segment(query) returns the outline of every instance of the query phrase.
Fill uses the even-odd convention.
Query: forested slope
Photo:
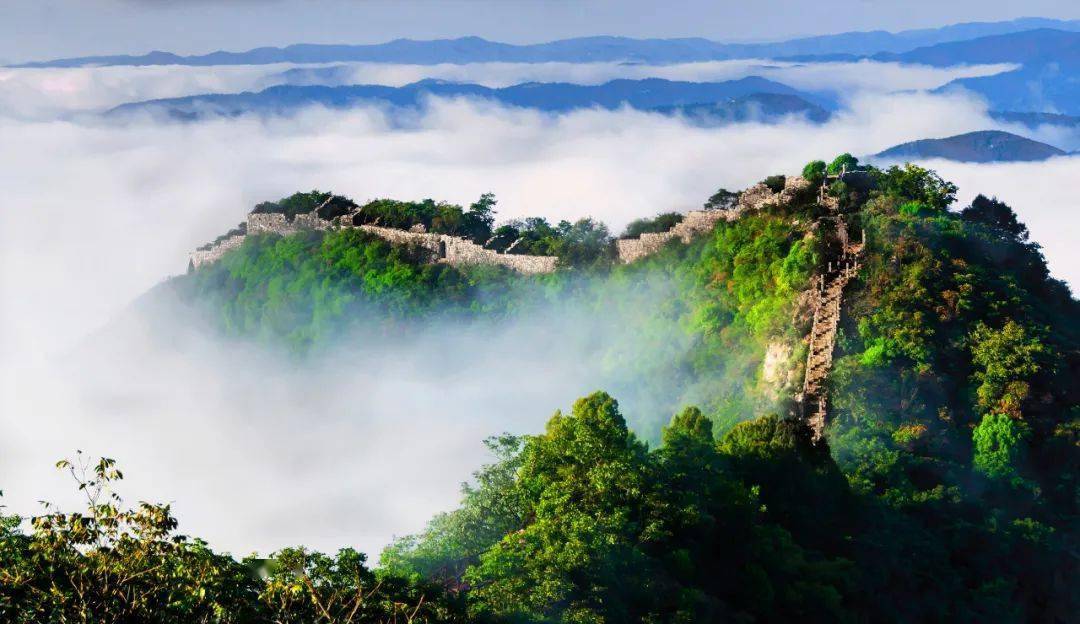
[[[142,621],[408,621],[577,622],[818,621],[1069,621],[1080,609],[1077,579],[1078,433],[1080,429],[1080,305],[1063,284],[1049,277],[1041,252],[1007,204],[981,196],[962,210],[953,206],[956,187],[920,167],[861,168],[847,155],[830,165],[810,163],[802,175],[819,185],[827,169],[859,172],[827,188],[854,231],[866,232],[861,271],[846,290],[824,441],[815,443],[792,398],[800,386],[809,318],[806,290],[836,249],[823,227],[816,185],[792,201],[750,213],[687,245],[674,241],[659,253],[631,265],[614,265],[606,229],[592,221],[551,225],[534,220],[507,224],[558,251],[563,268],[551,275],[523,276],[496,268],[461,269],[424,262],[407,250],[355,231],[252,237],[222,261],[175,280],[169,288],[207,313],[219,332],[288,346],[301,358],[360,332],[398,332],[427,323],[511,322],[538,309],[555,314],[581,310],[626,328],[637,340],[608,343],[602,365],[613,384],[554,414],[541,434],[490,439],[496,458],[465,487],[460,508],[434,518],[425,531],[392,544],[372,571],[352,550],[330,557],[289,550],[263,560],[237,561],[197,542],[172,540],[176,528],[167,507],[145,506],[126,516],[109,505],[78,515],[45,515],[26,533],[9,517],[0,536],[0,615],[15,621],[64,621],[89,611]],[[115,480],[114,467],[106,462],[91,487]]]

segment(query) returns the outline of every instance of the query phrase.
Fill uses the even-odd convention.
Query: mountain
[[[1053,113],[1023,112],[1008,111],[992,111],[988,114],[994,119],[1002,122],[1020,124],[1032,129],[1045,125],[1067,127],[1080,127],[1080,116],[1075,116]]]
[[[736,80],[713,83],[680,82],[653,78],[640,80],[615,80],[599,85],[580,85],[565,83],[525,83],[503,88],[491,88],[473,84],[426,80],[399,87],[376,85],[324,86],[314,85],[279,85],[261,91],[232,94],[212,94],[154,100],[124,104],[108,111],[107,115],[116,116],[140,112],[165,115],[179,119],[192,119],[210,115],[234,116],[247,113],[282,114],[312,105],[340,108],[376,103],[398,108],[421,107],[428,96],[482,98],[508,105],[557,112],[593,107],[612,109],[624,106],[645,110],[665,109],[670,112],[690,105],[715,105],[720,116],[747,117],[754,113],[765,119],[802,111],[816,118],[827,114],[823,105],[808,101],[819,97],[800,92],[788,86],[759,77],[752,76]]]
[[[460,506],[385,550],[381,570],[455,589],[488,621],[796,621],[811,609],[814,621],[956,621],[1069,622],[1077,607],[1076,579],[1077,496],[1080,341],[1080,303],[1048,275],[1043,256],[1009,206],[981,195],[961,210],[950,210],[956,188],[926,169],[857,170],[831,192],[824,162],[806,167],[809,178],[776,176],[748,193],[765,200],[687,241],[673,240],[645,259],[616,265],[596,229],[552,228],[540,219],[523,220],[548,230],[563,268],[543,279],[434,263],[426,273],[378,241],[346,227],[284,238],[265,233],[174,282],[178,291],[222,313],[213,317],[237,333],[341,341],[338,326],[366,328],[391,313],[427,318],[431,308],[452,308],[487,317],[573,319],[602,353],[581,370],[611,372],[604,391],[584,396],[525,440],[504,437],[492,442],[496,458],[465,491]],[[829,371],[825,437],[816,441],[793,398],[811,369]],[[822,351],[809,339],[822,323],[842,337]],[[853,251],[838,225],[857,224],[861,244]],[[856,275],[839,288],[817,286],[840,278],[839,262]],[[601,340],[602,332],[619,329],[621,340]],[[551,331],[542,340],[559,341],[569,333]]]
[[[218,51],[207,54],[186,56],[160,51],[139,55],[90,56],[24,63],[18,67],[67,67],[129,65],[218,65],[292,63],[323,63],[349,61],[422,64],[494,62],[612,62],[671,63],[742,58],[768,58],[825,55],[869,55],[877,53],[898,53],[941,43],[1042,28],[1080,31],[1080,20],[1059,20],[1040,18],[1020,18],[1013,21],[957,24],[939,28],[912,30],[893,33],[882,31],[854,32],[799,38],[780,42],[727,44],[700,38],[663,39],[638,39],[608,36],[583,37],[536,44],[518,45],[495,42],[476,37],[421,41],[401,39],[379,44],[361,45],[301,44],[284,47],[263,47],[241,52]]]
[[[900,144],[876,154],[877,158],[898,160],[938,158],[964,162],[1003,162],[1040,161],[1056,156],[1066,155],[1066,152],[1055,147],[1003,131],[978,131],[939,139],[926,139]]]
[[[703,126],[713,126],[729,123],[752,122],[770,122],[788,116],[799,116],[815,123],[822,123],[830,119],[830,111],[801,97],[789,94],[769,93],[755,93],[750,95],[717,102],[655,107],[647,110],[667,115],[680,115],[692,123]]]
[[[936,92],[951,92],[963,90],[979,94],[993,109],[1015,111],[1030,111],[1061,114],[1068,116],[1080,115],[1080,38],[1077,38],[1071,57],[1064,55],[1058,59],[1034,61],[1015,70],[988,76],[957,79],[939,88]]]
[[[674,237],[642,259],[618,264],[607,229],[589,219],[553,225],[538,217],[509,222],[510,237],[551,246],[561,268],[542,277],[443,261],[355,226],[251,234],[216,261],[171,279],[155,292],[192,305],[223,343],[243,338],[253,365],[280,347],[304,349],[288,366],[309,374],[259,377],[257,386],[233,385],[228,369],[245,369],[243,359],[195,361],[251,411],[243,390],[268,391],[272,403],[291,382],[305,393],[294,428],[255,412],[238,429],[243,441],[273,433],[316,441],[323,452],[355,452],[358,440],[333,425],[327,399],[352,390],[390,395],[392,426],[421,432],[391,448],[411,464],[409,482],[445,469],[446,443],[436,435],[463,424],[437,402],[416,410],[405,394],[467,392],[475,412],[495,413],[511,432],[489,438],[474,459],[483,466],[462,487],[461,503],[370,559],[348,547],[329,555],[300,546],[240,560],[176,527],[189,500],[163,491],[154,494],[172,505],[95,496],[123,477],[113,460],[78,459],[91,467],[89,484],[76,467],[73,491],[89,490],[89,508],[80,513],[46,511],[31,524],[0,507],[0,543],[7,583],[0,583],[2,621],[45,621],[464,622],[1072,622],[1080,611],[1076,475],[1080,473],[1080,304],[1063,284],[1051,278],[1039,247],[1007,203],[981,196],[955,211],[955,186],[920,166],[868,169],[847,156],[807,164],[803,176],[771,176],[732,201],[741,208],[686,239]],[[259,205],[254,212],[282,223],[325,210],[441,228],[494,226],[491,197],[465,209],[436,201],[355,203],[314,191]],[[609,388],[582,396],[557,390],[492,402],[489,388],[553,374],[559,357],[568,360],[577,386]],[[309,477],[331,483],[290,503],[311,512],[310,536],[324,531],[321,510],[337,510],[356,484],[318,463]],[[400,370],[398,350],[413,343],[439,374],[421,384],[369,382],[372,369]],[[815,405],[828,416],[817,436],[799,402],[811,374],[829,391]],[[214,462],[221,488],[246,486],[252,477]],[[545,425],[524,418],[539,399],[551,415]],[[174,339],[185,327],[169,318],[161,330]],[[821,326],[834,337],[825,347],[813,339]],[[502,329],[531,327],[502,342]],[[390,504],[361,492],[365,506]],[[485,366],[463,366],[479,350]],[[200,442],[207,432],[176,430]],[[330,367],[350,373],[343,384]],[[354,409],[348,419],[372,418]]]
[[[875,60],[911,63],[935,66],[947,66],[964,64],[1021,63],[1074,62],[1080,60],[1080,32],[1046,28],[976,38],[970,40],[945,43],[919,48],[901,53],[880,53],[869,57]]]

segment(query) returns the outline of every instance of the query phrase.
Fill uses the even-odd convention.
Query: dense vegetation
[[[457,509],[435,517],[424,531],[391,544],[373,570],[352,550],[332,557],[291,549],[262,560],[236,561],[195,540],[175,539],[169,508],[145,505],[130,513],[96,497],[87,515],[45,514],[25,533],[11,517],[0,527],[0,618],[16,621],[68,621],[90,612],[101,621],[371,621],[638,622],[764,621],[1069,622],[1080,610],[1076,567],[1080,452],[1080,303],[1050,275],[1037,245],[1006,203],[983,196],[955,211],[955,186],[914,165],[878,170],[844,156],[807,165],[804,176],[820,185],[841,169],[858,174],[829,183],[852,232],[866,232],[862,268],[847,290],[831,386],[827,441],[815,442],[788,400],[800,381],[808,316],[803,291],[838,246],[821,224],[817,193],[718,224],[714,233],[687,246],[677,242],[633,266],[613,266],[601,252],[540,278],[425,264],[411,253],[355,231],[252,238],[220,262],[183,278],[177,288],[212,308],[228,331],[313,349],[354,323],[421,322],[432,315],[513,317],[525,308],[574,305],[626,323],[639,344],[611,345],[612,384],[631,413],[602,391],[578,400],[568,413],[556,412],[541,435],[489,439],[496,460],[475,474]],[[547,222],[522,220],[501,239],[545,241]],[[119,475],[107,461],[88,480],[91,492]],[[610,249],[608,232],[591,221],[587,241]],[[778,369],[796,374],[766,374],[766,353],[780,353]],[[733,201],[722,189],[707,201],[718,207]]]

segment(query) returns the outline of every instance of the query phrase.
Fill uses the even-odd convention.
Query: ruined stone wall
[[[779,193],[775,193],[761,182],[741,193],[735,206],[726,210],[694,210],[687,213],[682,221],[665,232],[642,234],[640,238],[616,240],[618,259],[626,264],[658,252],[669,240],[677,239],[688,244],[695,236],[711,231],[718,221],[733,221],[747,211],[757,210],[767,205],[788,203],[809,186],[809,182],[800,177],[785,177],[785,188]],[[556,257],[504,254],[487,249],[464,238],[418,231],[409,231],[372,225],[360,225],[359,228],[394,244],[418,246],[431,252],[437,261],[457,266],[482,265],[499,265],[527,274],[550,273],[558,266]],[[331,221],[320,218],[316,211],[297,215],[291,221],[280,213],[255,213],[247,215],[247,234],[271,233],[286,236],[305,230],[322,230],[353,227],[351,215],[345,215]],[[229,238],[209,249],[190,253],[191,264],[194,268],[216,261],[227,252],[240,246],[245,237],[238,235]]]
[[[653,233],[644,233],[637,239],[620,239],[616,241],[617,252],[620,262],[629,263],[657,252],[670,240],[678,239],[685,243],[689,243],[698,234],[710,231],[718,221],[723,220],[730,221],[738,217],[740,213],[734,210],[709,210],[691,211],[686,214],[683,220],[665,232]]]
[[[432,253],[433,260],[456,266],[483,265],[499,265],[526,274],[550,273],[556,269],[557,258],[549,256],[538,256],[503,254],[482,247],[467,239],[446,235],[396,229],[371,225],[359,225],[359,229],[377,236],[393,244],[418,246]],[[353,228],[351,217],[346,216],[332,221],[324,220],[313,212],[297,215],[291,222],[281,213],[256,213],[248,215],[247,230],[249,234],[271,233],[286,236],[305,230],[325,230],[333,228]],[[225,253],[240,246],[245,238],[243,234],[227,239],[209,249],[193,251],[190,255],[191,268],[195,268],[219,260]]]
[[[747,211],[758,210],[769,204],[778,204],[790,202],[801,192],[809,187],[809,182],[801,177],[794,176],[785,178],[785,188],[779,193],[774,193],[766,184],[760,183],[742,192],[735,206],[726,210],[699,210],[689,211],[681,222],[665,232],[655,233],[644,233],[637,239],[622,239],[615,241],[620,262],[629,263],[657,252],[669,241],[677,238],[687,244],[697,235],[711,231],[718,221],[734,221]]]
[[[414,232],[391,228],[369,225],[359,225],[359,229],[377,236],[393,244],[402,245],[415,245],[430,251],[438,257],[440,253],[440,243],[441,235],[437,234]]]
[[[196,269],[203,265],[215,262],[221,258],[227,252],[240,247],[247,236],[240,234],[228,238],[208,249],[194,251],[189,256],[191,268]]]
[[[253,213],[248,215],[247,222],[247,230],[248,234],[265,233],[271,233],[285,236],[297,233],[302,230],[325,230],[331,228],[335,223],[322,219],[313,212],[296,215],[292,221],[288,220],[285,215],[278,213]]]
[[[522,273],[530,274],[549,273],[555,270],[557,263],[557,258],[550,256],[537,256],[510,254],[501,254],[483,247],[469,240],[461,238],[443,235],[441,241],[445,246],[446,255],[443,261],[456,266],[479,265],[497,265],[506,267]]]

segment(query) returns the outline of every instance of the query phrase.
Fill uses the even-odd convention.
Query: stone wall
[[[485,248],[467,239],[442,234],[408,231],[371,225],[359,225],[359,229],[377,236],[393,244],[418,246],[431,252],[434,260],[456,266],[485,265],[499,265],[526,274],[552,273],[556,268],[557,258],[550,256],[536,256],[499,253]],[[341,217],[334,221],[324,220],[314,212],[297,215],[291,222],[281,213],[253,213],[248,215],[247,230],[249,234],[271,233],[286,236],[305,230],[322,230],[354,227],[350,216]],[[193,251],[190,255],[190,267],[194,269],[220,259],[225,253],[240,246],[246,237],[241,234],[226,239],[209,249]]]
[[[636,239],[620,239],[616,241],[618,257],[621,262],[630,263],[657,252],[670,240],[678,239],[687,244],[697,235],[711,231],[719,221],[733,221],[747,211],[758,210],[769,204],[778,204],[790,202],[802,191],[809,187],[809,182],[801,177],[794,176],[785,178],[785,188],[779,193],[775,193],[762,182],[741,193],[735,206],[725,210],[696,210],[688,212],[682,221],[667,231],[658,233],[645,233]]]
[[[640,238],[616,240],[618,259],[626,264],[657,252],[669,241],[676,239],[688,244],[695,236],[711,231],[718,221],[733,221],[747,211],[760,209],[766,205],[788,203],[811,185],[800,176],[785,177],[785,188],[777,194],[762,183],[743,191],[732,208],[724,210],[694,210],[687,213],[682,221],[665,232],[642,234]],[[526,274],[551,273],[558,266],[556,257],[504,254],[487,249],[467,239],[446,235],[361,224],[359,228],[394,244],[418,246],[431,252],[435,260],[456,266],[483,265],[499,265]],[[247,234],[271,233],[287,236],[303,230],[322,230],[352,227],[352,215],[346,215],[331,221],[320,218],[316,211],[297,215],[290,221],[281,213],[254,213],[247,215]],[[195,268],[218,260],[227,252],[240,246],[246,236],[237,234],[206,250],[198,250],[190,254],[191,267]]]
[[[447,235],[408,231],[362,224],[360,229],[378,236],[394,244],[415,245],[426,249],[434,253],[439,261],[455,266],[486,265],[500,265],[526,274],[549,273],[555,270],[558,259],[552,256],[537,256],[510,254],[502,254],[485,248],[467,239]]]
[[[441,235],[437,234],[414,232],[391,228],[369,225],[359,225],[359,229],[377,236],[393,244],[400,245],[411,245],[423,248],[433,253],[437,258],[442,256],[441,249]],[[350,227],[348,224],[342,227]]]
[[[228,238],[209,248],[204,250],[197,250],[191,253],[189,257],[190,261],[190,266],[193,270],[203,265],[215,262],[221,258],[227,252],[240,247],[247,236],[240,234]]]

